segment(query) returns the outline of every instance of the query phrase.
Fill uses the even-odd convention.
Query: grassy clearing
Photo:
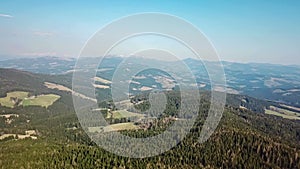
[[[296,111],[300,111],[300,108],[286,105],[282,104],[279,104],[282,106],[286,108],[288,108]]]
[[[18,91],[13,91],[15,92],[11,92],[7,93],[7,96],[3,98],[0,98],[0,102],[1,106],[9,107],[12,108],[16,105],[15,101],[12,100],[12,98],[15,98],[23,100],[24,99],[29,96],[27,95],[29,94],[28,92]]]
[[[300,117],[300,113],[292,111],[286,109],[280,108],[274,106],[270,106],[270,110],[273,110],[282,114],[284,114],[290,116],[296,116]]]
[[[125,118],[134,117],[140,117],[144,116],[144,115],[136,113],[131,112],[124,110],[120,110],[112,112],[112,118],[117,119]]]
[[[25,98],[23,102],[23,106],[39,106],[47,108],[52,105],[55,101],[56,101],[61,97],[58,95],[52,94],[48,94],[46,95],[40,95],[36,97],[32,98]]]
[[[100,85],[94,84],[92,85],[96,88],[105,89],[109,89],[111,87],[106,85]]]
[[[51,105],[57,100],[61,97],[59,95],[49,94],[45,95],[41,95],[34,97],[32,97],[28,98],[28,92],[20,91],[13,91],[15,92],[11,92],[7,93],[7,96],[3,98],[0,98],[0,102],[1,106],[9,107],[10,108],[14,108],[14,106],[20,106],[18,105],[29,106],[37,106],[46,107],[46,108]]]
[[[104,84],[111,84],[112,82],[103,78],[99,77],[94,77],[93,80]]]
[[[45,82],[44,84],[47,88],[52,89],[57,89],[63,91],[71,92],[73,91],[69,88],[62,85],[52,83],[48,82]]]
[[[300,120],[300,117],[296,115],[298,114],[296,113],[295,112],[291,114],[290,112],[286,114],[281,112],[279,112],[272,110],[265,109],[265,113],[267,114],[279,116],[283,118],[296,120]],[[286,111],[288,111],[287,109]]]
[[[79,97],[83,99],[90,100],[94,102],[97,102],[97,100],[84,95],[76,92],[69,88],[62,85],[52,83],[48,82],[45,82],[44,84],[47,88],[52,89],[58,89],[56,90],[71,92],[72,94],[73,95]]]
[[[134,130],[139,129],[139,127],[135,125],[133,124],[135,123],[130,123],[130,122],[128,123],[121,123],[109,125],[108,127],[115,131],[128,130]]]
[[[114,124],[107,126],[103,127],[105,126],[93,127],[89,127],[88,130],[90,132],[108,132],[115,131],[130,130],[134,130],[141,129],[137,126],[133,124],[135,123],[130,122],[128,123],[122,123]]]

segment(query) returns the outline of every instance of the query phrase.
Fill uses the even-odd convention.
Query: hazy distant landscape
[[[300,169],[300,0],[251,0],[182,1],[178,0],[152,1],[125,0],[119,1],[67,1],[1,0],[0,8],[0,169],[252,169]]]
[[[299,100],[297,99],[300,95],[300,67],[294,65],[288,66],[272,64],[249,63],[247,64],[228,62],[223,62],[223,64],[226,76],[226,91],[227,93],[248,95],[254,97],[265,100],[275,101],[294,106],[300,106]],[[29,58],[5,60],[6,61],[0,61],[0,67],[16,69],[28,71],[35,73],[54,74],[71,74],[77,60],[74,58],[42,57],[30,59]],[[152,89],[153,84],[159,88],[168,88],[167,84],[164,85],[158,81],[172,81],[170,78],[150,73],[152,72],[142,72],[139,76],[146,78],[135,78],[132,84],[134,88],[141,90],[141,88],[146,89]],[[199,87],[204,90],[210,90],[211,88],[208,75],[204,66],[200,60],[190,59],[185,59],[184,62],[190,67],[196,78]],[[119,57],[109,57],[104,60],[98,71],[100,76],[106,79],[111,80],[114,72],[123,59]],[[131,70],[130,66],[143,66],[142,62],[147,62],[147,59],[145,60],[141,58],[132,58],[133,65],[128,65],[127,69]],[[151,60],[160,64],[180,64],[159,60]],[[96,81],[103,87],[107,84],[100,81]],[[207,62],[205,63],[213,65],[215,62]],[[89,62],[93,62],[93,58],[89,58]],[[137,84],[141,82],[144,86]],[[172,89],[172,84],[168,87]],[[184,74],[183,76],[180,78],[184,78]]]
[[[191,134],[186,139],[173,149],[156,157],[141,159],[132,159],[112,154],[96,146],[85,133],[78,120],[72,105],[72,96],[82,100],[95,102],[92,98],[72,90],[72,69],[76,60],[51,57],[31,58],[1,61],[0,77],[1,81],[0,115],[1,153],[0,164],[6,168],[19,168],[23,166],[28,166],[32,168],[65,167],[85,168],[94,167],[111,167],[116,166],[133,168],[140,167],[179,167],[194,168],[209,166],[213,168],[238,167],[242,164],[247,167],[269,168],[299,168],[300,114],[298,106],[299,90],[299,68],[295,66],[282,66],[278,69],[279,65],[224,63],[227,80],[227,91],[219,92],[228,92],[225,111],[217,129],[207,142],[200,144],[193,141],[200,134],[200,130],[207,115],[207,107],[210,103],[209,96],[210,86],[200,61],[190,59],[184,60],[196,74],[201,97],[203,100],[197,121],[191,130]],[[130,81],[130,87],[131,99],[113,103],[109,92],[111,88],[113,73],[122,59],[118,57],[110,57],[105,59],[99,67],[97,76],[90,81],[96,89],[96,96],[99,108],[95,110],[104,116],[109,125],[105,126],[92,125],[86,129],[91,134],[98,134],[117,131],[132,137],[144,137],[162,132],[170,125],[178,120],[176,103],[180,100],[176,86],[176,82],[172,78],[160,71],[150,70],[141,72]],[[155,89],[165,93],[168,97],[167,108],[161,116],[155,116],[147,113],[149,106],[149,92]],[[127,65],[128,70],[143,63],[134,58],[132,64]],[[116,109],[115,104],[121,105],[122,109]],[[153,61],[159,64],[167,64],[160,61]],[[182,160],[176,160],[178,156]],[[34,66],[29,65],[35,62]]]

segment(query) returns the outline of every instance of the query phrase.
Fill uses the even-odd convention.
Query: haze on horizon
[[[294,0],[287,1],[273,0],[260,1],[256,0],[242,2],[237,0],[225,1],[218,0],[212,1],[190,1],[186,2],[177,0],[175,1],[139,1],[135,0],[113,1],[92,1],[87,2],[71,1],[37,1],[32,0],[24,1],[19,0],[13,1],[4,0],[0,2],[0,56],[11,57],[32,57],[45,56],[76,57],[87,40],[98,30],[107,24],[119,18],[133,14],[147,12],[158,12],[170,14],[184,19],[193,24],[203,32],[213,44],[219,54],[221,60],[236,62],[257,62],[281,64],[295,64],[300,65],[300,50],[299,46],[300,42],[300,1]]]

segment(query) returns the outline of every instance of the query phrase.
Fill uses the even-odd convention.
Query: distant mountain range
[[[243,64],[245,63],[222,62],[224,68],[226,79],[226,86],[223,86],[227,93],[247,95],[258,98],[275,101],[293,106],[300,107],[299,99],[300,97],[300,66],[293,66],[253,63]],[[28,71],[36,73],[51,74],[67,74],[72,72],[76,63],[76,58],[40,57],[38,58],[19,58],[0,61],[0,68],[11,68]],[[147,70],[140,73],[133,78],[131,82],[131,92],[149,90],[155,88],[171,88],[175,87],[176,82],[168,75],[162,72]],[[191,70],[196,78],[199,88],[206,90],[211,90],[210,80],[207,74],[204,64],[199,60],[189,58],[182,60]],[[120,57],[107,57],[101,63],[97,72],[97,76],[106,80],[111,81],[112,77],[118,66],[124,59]],[[138,67],[143,67],[144,63],[152,62],[152,64],[163,65],[165,64],[180,65],[179,61],[173,62],[164,61],[134,57],[129,62],[133,64],[127,64],[126,70],[130,71],[132,69]],[[95,58],[87,58],[86,64],[96,63]],[[216,62],[211,62],[205,61],[206,66],[216,64]],[[97,85],[111,85],[97,81]],[[181,78],[185,78],[183,74]]]

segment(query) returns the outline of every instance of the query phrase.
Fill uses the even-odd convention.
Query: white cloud
[[[13,17],[12,15],[5,14],[1,14],[0,12],[0,17],[10,18],[14,18]]]

